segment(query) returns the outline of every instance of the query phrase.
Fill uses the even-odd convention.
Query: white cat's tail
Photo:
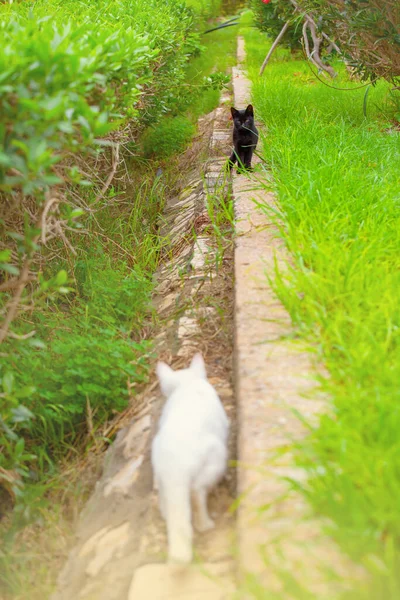
[[[190,486],[186,481],[176,481],[171,480],[164,482],[163,491],[163,496],[165,503],[165,514],[167,526],[168,540],[168,555],[169,561],[173,562],[190,563],[192,559],[192,543],[193,533],[191,519]]]

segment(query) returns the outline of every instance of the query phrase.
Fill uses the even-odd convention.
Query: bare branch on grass
[[[284,24],[284,25],[277,37],[273,43],[265,59],[264,60],[260,69],[259,75],[261,76],[263,73],[275,49],[278,45],[283,36],[287,30],[289,26],[288,22]]]
[[[324,39],[330,44],[330,52],[333,47],[339,54],[341,54],[340,50],[336,44],[326,33],[322,32],[318,36],[317,29],[317,25],[311,15],[303,11],[295,0],[290,0],[296,12],[300,14],[304,20],[302,32],[303,34],[303,44],[308,59],[320,70],[327,73],[333,78],[335,78],[337,74],[331,66],[324,63],[320,56],[321,46]],[[285,24],[272,46],[264,61],[260,71],[261,76],[273,52],[289,26],[289,22]],[[313,47],[311,51],[308,35],[309,30],[313,44]]]
[[[320,51],[321,45],[323,38],[318,36],[315,23],[311,18],[307,17],[303,25],[303,34],[304,46],[306,54],[308,58],[319,70],[327,72],[332,78],[335,78],[337,74],[331,66],[324,64],[320,56]],[[313,44],[313,48],[311,52],[310,50],[308,35],[308,29],[310,31]]]

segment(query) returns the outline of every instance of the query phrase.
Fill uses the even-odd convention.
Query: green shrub
[[[0,456],[0,466],[6,470],[15,468],[14,451],[4,443],[4,434],[11,441],[22,435],[25,439],[25,445],[33,454],[39,444],[49,463],[62,447],[87,433],[86,413],[89,409],[94,415],[94,424],[99,424],[127,406],[128,398],[127,379],[140,384],[147,378],[151,345],[148,341],[135,342],[130,336],[137,334],[146,312],[152,288],[151,279],[134,270],[130,271],[122,263],[118,269],[106,268],[100,259],[95,268],[89,263],[77,264],[76,274],[83,291],[79,301],[73,301],[69,311],[37,313],[35,319],[37,328],[46,344],[35,338],[23,342],[11,339],[4,344],[5,353],[0,369],[0,376],[5,396],[1,419],[3,430],[0,434],[0,444],[7,447]]]
[[[39,443],[41,455],[45,454],[48,462],[59,457],[65,445],[71,445],[84,434],[87,435],[86,415],[89,410],[94,412],[94,425],[101,423],[107,418],[126,407],[128,399],[127,377],[139,382],[144,380],[147,375],[149,343],[138,344],[114,330],[103,327],[67,330],[59,330],[45,348],[32,352],[30,347],[19,344],[14,350],[11,361],[4,361],[1,367],[3,391],[8,390],[7,397],[10,403],[10,419],[5,411],[1,417],[7,420],[12,432],[11,440],[14,436],[24,436],[25,444],[31,454],[35,453]],[[0,463],[5,470],[15,468],[13,452],[3,452]],[[16,390],[24,391],[25,397],[18,396],[19,406],[12,407],[12,388],[9,383],[11,378]]]
[[[147,131],[143,139],[143,149],[146,156],[156,156],[164,158],[183,151],[188,142],[192,137],[196,128],[187,117],[182,116],[173,118],[165,118],[155,127]]]
[[[0,10],[0,26],[2,50],[0,54],[0,191],[10,192],[18,186],[27,194],[36,193],[40,196],[45,186],[61,181],[53,166],[61,161],[65,153],[86,152],[99,145],[99,140],[123,124],[124,120],[135,118],[153,119],[169,109],[184,78],[184,68],[190,54],[198,50],[196,38],[190,31],[194,27],[191,11],[182,4],[169,0],[163,4],[163,11],[155,0],[121,0],[111,3],[102,0],[83,3],[71,0],[61,4],[55,0],[40,0],[34,3],[24,2],[11,9],[8,4]]]

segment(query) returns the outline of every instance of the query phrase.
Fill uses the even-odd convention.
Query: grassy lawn
[[[368,569],[371,579],[365,589],[353,589],[346,598],[400,599],[400,302],[400,194],[399,179],[400,155],[399,132],[393,129],[392,118],[395,112],[388,84],[381,82],[369,91],[366,118],[362,112],[366,87],[352,91],[339,91],[325,86],[314,77],[306,63],[283,49],[277,51],[261,79],[257,73],[270,43],[266,36],[247,27],[244,31],[256,114],[264,124],[265,140],[262,152],[272,183],[265,179],[265,185],[272,188],[278,196],[281,213],[278,218],[281,233],[293,259],[289,272],[276,274],[275,289],[290,314],[297,332],[325,367],[327,375],[320,378],[321,387],[330,400],[329,409],[299,451],[299,461],[308,469],[310,477],[305,493],[317,513],[329,518],[332,523],[330,531],[345,552]],[[350,82],[343,73],[330,86],[356,88],[360,82]]]

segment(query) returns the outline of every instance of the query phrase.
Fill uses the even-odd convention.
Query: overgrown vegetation
[[[272,38],[276,38],[288,20],[288,14],[292,19],[292,6],[288,6],[288,2],[273,1],[267,2],[260,0],[249,0],[249,5],[252,11],[254,23],[258,29],[269,34]],[[288,47],[292,50],[301,49],[301,45],[300,41],[302,36],[302,32],[301,23],[294,21],[288,28],[281,41],[282,47]]]
[[[258,28],[276,38],[286,22],[288,27],[280,42],[281,45],[287,45],[292,49],[303,47],[309,58],[318,67],[322,66],[314,59],[324,52],[329,62],[332,52],[340,55],[349,67],[363,80],[382,78],[396,83],[400,75],[400,4],[394,0],[363,0],[356,2],[345,0],[248,0],[254,14],[254,22]],[[312,44],[313,48],[309,53],[308,46]]]
[[[301,8],[314,14],[321,18],[324,28],[330,36],[334,37],[345,57],[362,79],[373,79],[380,77],[392,82],[396,82],[400,76],[400,4],[394,0],[363,0],[356,2],[351,2],[347,0],[299,0]]]
[[[158,236],[158,219],[166,196],[180,184],[175,159],[193,137],[197,117],[217,106],[226,67],[234,60],[235,32],[228,31],[201,41],[200,34],[208,18],[218,12],[218,0],[159,1],[121,0],[117,2],[41,0],[0,6],[2,74],[0,78],[0,264],[0,308],[2,312],[0,380],[1,407],[0,436],[0,534],[4,536],[0,560],[0,595],[15,598],[50,594],[59,557],[66,551],[52,527],[68,530],[69,513],[77,510],[87,491],[86,474],[81,482],[79,458],[89,446],[104,447],[115,417],[134,397],[136,388],[147,379],[152,359],[151,337],[155,319],[151,308],[152,278],[164,243]],[[46,564],[39,567],[35,545],[40,536]]]
[[[186,84],[182,88],[179,98],[169,113],[158,122],[149,126],[142,140],[143,148],[145,155],[155,158],[166,158],[172,154],[181,152],[193,134],[198,118],[202,115],[210,112],[219,105],[220,89],[229,82],[230,78],[226,71],[236,63],[236,41],[237,31],[233,28],[216,31],[202,37],[203,50],[192,57],[186,68]]]
[[[271,175],[263,183],[275,191],[279,199],[280,213],[269,216],[276,220],[293,260],[287,271],[276,273],[275,290],[291,315],[298,334],[326,367],[327,375],[319,378],[321,388],[333,403],[299,449],[298,458],[310,475],[303,491],[317,512],[332,522],[330,532],[349,556],[366,568],[365,588],[355,584],[344,597],[353,599],[394,600],[400,596],[399,556],[400,546],[400,518],[396,503],[400,493],[400,415],[399,408],[400,348],[399,278],[400,256],[398,169],[399,165],[399,141],[388,84],[382,82],[370,90],[369,107],[366,119],[363,110],[365,90],[339,91],[327,87],[313,77],[304,61],[294,61],[287,50],[280,49],[274,57],[266,78],[258,78],[258,67],[265,53],[263,37],[258,32],[246,30],[248,63],[253,84],[253,97],[258,116],[266,126],[262,156]],[[294,586],[293,598],[311,598],[307,591]],[[342,74],[338,79],[337,87],[351,87]]]
[[[89,405],[101,422],[126,404],[128,396],[126,381],[141,382],[146,374],[148,346],[140,334],[149,301],[151,275],[157,262],[156,217],[162,203],[163,187],[151,189],[151,171],[140,165],[148,189],[143,188],[132,219],[129,192],[119,185],[128,156],[134,151],[140,129],[174,108],[187,93],[186,65],[190,56],[202,50],[194,27],[203,20],[202,10],[212,11],[212,3],[194,4],[196,10],[174,0],[164,3],[162,12],[155,1],[130,0],[93,2],[41,0],[1,6],[0,19],[2,38],[0,98],[0,192],[2,196],[1,226],[2,294],[2,397],[0,477],[14,496],[20,495],[22,481],[33,467],[31,446],[39,444],[49,463],[53,460],[58,444],[74,443],[74,435],[80,435]],[[194,132],[191,126],[183,142]]]

